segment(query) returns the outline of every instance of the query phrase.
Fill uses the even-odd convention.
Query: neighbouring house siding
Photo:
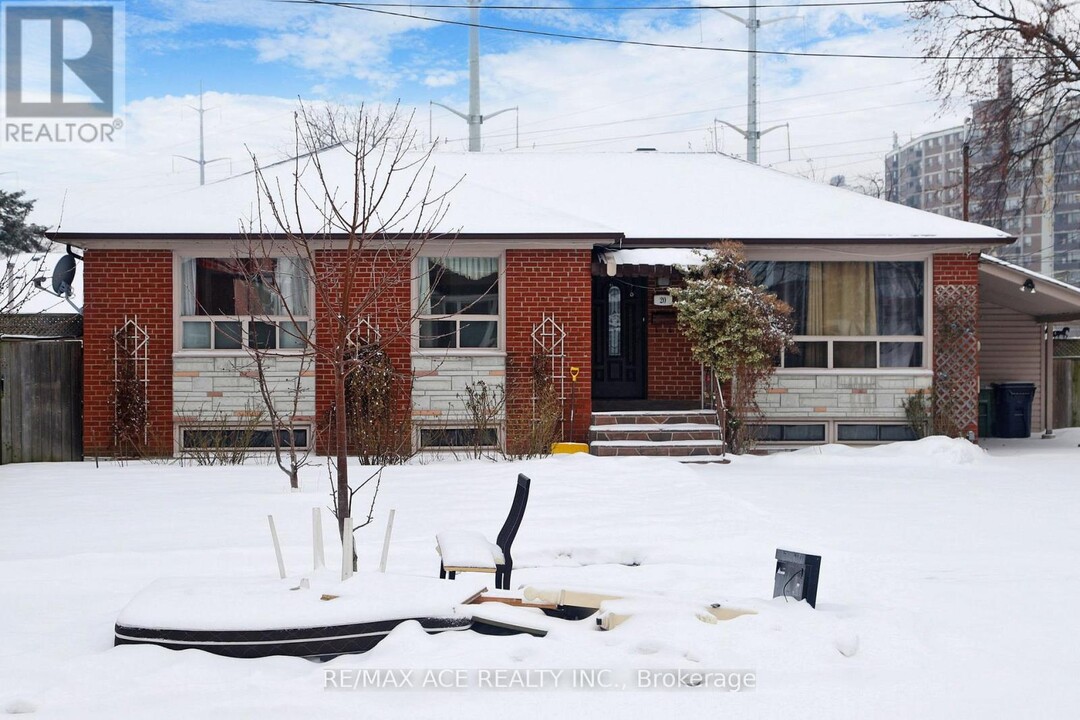
[[[265,407],[259,387],[256,363],[251,357],[179,357],[174,360],[173,389],[174,416],[179,426],[201,422],[236,423],[254,417],[253,413],[264,413]],[[264,374],[278,413],[287,418],[292,413],[294,393],[298,378],[300,382],[300,393],[294,420],[298,422],[310,422],[314,420],[315,408],[315,377],[312,360],[298,354],[288,355],[267,355],[264,361]]]
[[[1031,427],[1033,432],[1044,430],[1043,418],[1042,339],[1042,329],[1031,316],[982,301],[980,305],[981,383],[985,388],[996,382],[1020,381],[1033,383],[1037,386],[1032,407]]]
[[[434,425],[460,425],[468,416],[464,400],[467,386],[478,381],[483,381],[489,385],[503,387],[505,375],[505,357],[500,355],[414,355],[412,359],[413,378],[412,393],[412,415],[414,423]]]
[[[173,422],[172,361],[174,330],[173,325],[173,252],[166,250],[115,250],[87,249],[84,256],[83,278],[84,290],[84,455],[111,454],[115,445],[113,434],[114,410],[114,353],[113,334],[124,324],[125,318],[134,319],[148,332],[148,434],[144,450],[148,455],[171,454],[173,450]]]
[[[933,255],[933,326],[934,340],[933,363],[938,415],[945,417],[956,433],[978,433],[979,354],[978,319],[978,254],[951,253]]]
[[[508,422],[511,427],[529,420],[531,409],[531,360],[533,352],[532,328],[548,313],[565,329],[566,373],[572,365],[581,369],[573,389],[567,377],[564,419],[569,426],[571,389],[574,397],[574,427],[567,432],[567,440],[584,441],[588,431],[591,409],[591,250],[533,249],[506,251],[505,260],[506,313],[505,324],[507,392],[510,396],[508,403]]]

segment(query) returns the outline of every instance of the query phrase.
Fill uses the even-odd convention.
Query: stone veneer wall
[[[174,418],[179,425],[216,421],[239,422],[264,412],[264,403],[258,387],[258,376],[254,360],[248,356],[228,357],[193,357],[184,356],[173,359],[173,396]],[[294,420],[300,422],[313,422],[315,413],[315,374],[312,360],[299,355],[268,356],[264,361],[265,373],[278,412],[287,415],[292,412],[294,392],[298,375],[300,380],[300,399]]]
[[[412,359],[413,377],[412,393],[413,421],[419,425],[450,425],[459,424],[468,416],[465,407],[466,385],[482,380],[490,385],[505,387],[505,357],[501,355],[414,355]]]
[[[932,385],[932,374],[928,371],[920,374],[775,374],[771,380],[768,389],[758,395],[759,406],[770,421],[794,420],[827,420],[840,419],[905,420],[902,401],[920,389],[926,390]]]

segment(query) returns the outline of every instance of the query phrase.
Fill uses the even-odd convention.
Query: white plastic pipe
[[[286,576],[286,571],[279,539],[274,520],[272,515],[267,516],[277,561],[279,576],[283,580]]]
[[[317,507],[312,508],[313,554],[313,569],[318,570],[325,567],[325,555],[322,524],[321,517],[321,509]]]
[[[344,518],[344,531],[342,539],[342,554],[341,577],[342,581],[346,580],[353,575],[353,522],[351,517]]]
[[[380,562],[379,571],[385,573],[386,569],[389,549],[396,510],[392,509],[389,512]]]

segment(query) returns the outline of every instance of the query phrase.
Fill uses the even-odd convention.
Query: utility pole
[[[468,115],[441,103],[434,102],[430,103],[441,107],[467,121],[469,132],[469,152],[481,152],[481,126],[485,120],[510,111],[518,111],[517,107],[503,109],[487,115],[481,114],[480,107],[479,52],[479,6],[480,0],[469,0],[470,12],[469,47],[469,104]]]
[[[971,119],[965,119],[963,132],[962,143],[962,220],[969,221],[970,207],[970,146],[973,127]]]
[[[213,108],[204,108],[203,103],[203,92],[201,83],[200,82],[199,107],[187,106],[197,112],[199,116],[199,154],[198,159],[180,155],[174,156],[193,162],[199,166],[199,186],[205,185],[205,166],[212,163],[227,159],[225,158],[216,158],[208,160],[205,159],[204,133],[204,113]]]
[[[750,0],[748,6],[748,17],[744,18],[721,8],[713,8],[745,26],[748,31],[748,51],[747,126],[745,130],[725,121],[719,121],[732,128],[747,140],[747,161],[758,164],[759,146],[761,136],[782,126],[775,126],[762,131],[758,130],[757,107],[757,33],[761,26],[799,17],[797,15],[785,16],[764,21],[757,20],[757,0]]]

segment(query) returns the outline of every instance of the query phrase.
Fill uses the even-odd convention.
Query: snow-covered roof
[[[1080,288],[987,254],[981,254],[980,259],[980,295],[983,300],[1029,315],[1037,322],[1054,322],[1074,320],[1080,318]],[[1032,280],[1032,292],[1025,292],[1020,289],[1025,280]]]
[[[437,152],[432,155],[433,192],[449,192],[447,213],[436,229],[470,235],[609,235],[647,241],[751,240],[866,241],[960,241],[986,246],[1008,243],[1011,236],[998,230],[925,212],[789,175],[722,155],[645,152],[582,154],[520,152],[498,154]],[[233,233],[257,217],[258,196],[254,176],[249,174],[188,191],[164,191],[118,196],[104,188],[66,195],[62,234],[144,235]],[[319,156],[331,185],[342,198],[351,195],[352,169],[349,157],[341,148],[325,151]],[[291,197],[295,164],[287,161],[264,170],[269,183]],[[299,173],[308,198],[324,197],[309,160]],[[313,203],[303,202],[308,225],[320,218]],[[35,215],[39,222],[50,223],[49,207],[42,201]],[[397,229],[408,231],[414,228],[402,221]]]

